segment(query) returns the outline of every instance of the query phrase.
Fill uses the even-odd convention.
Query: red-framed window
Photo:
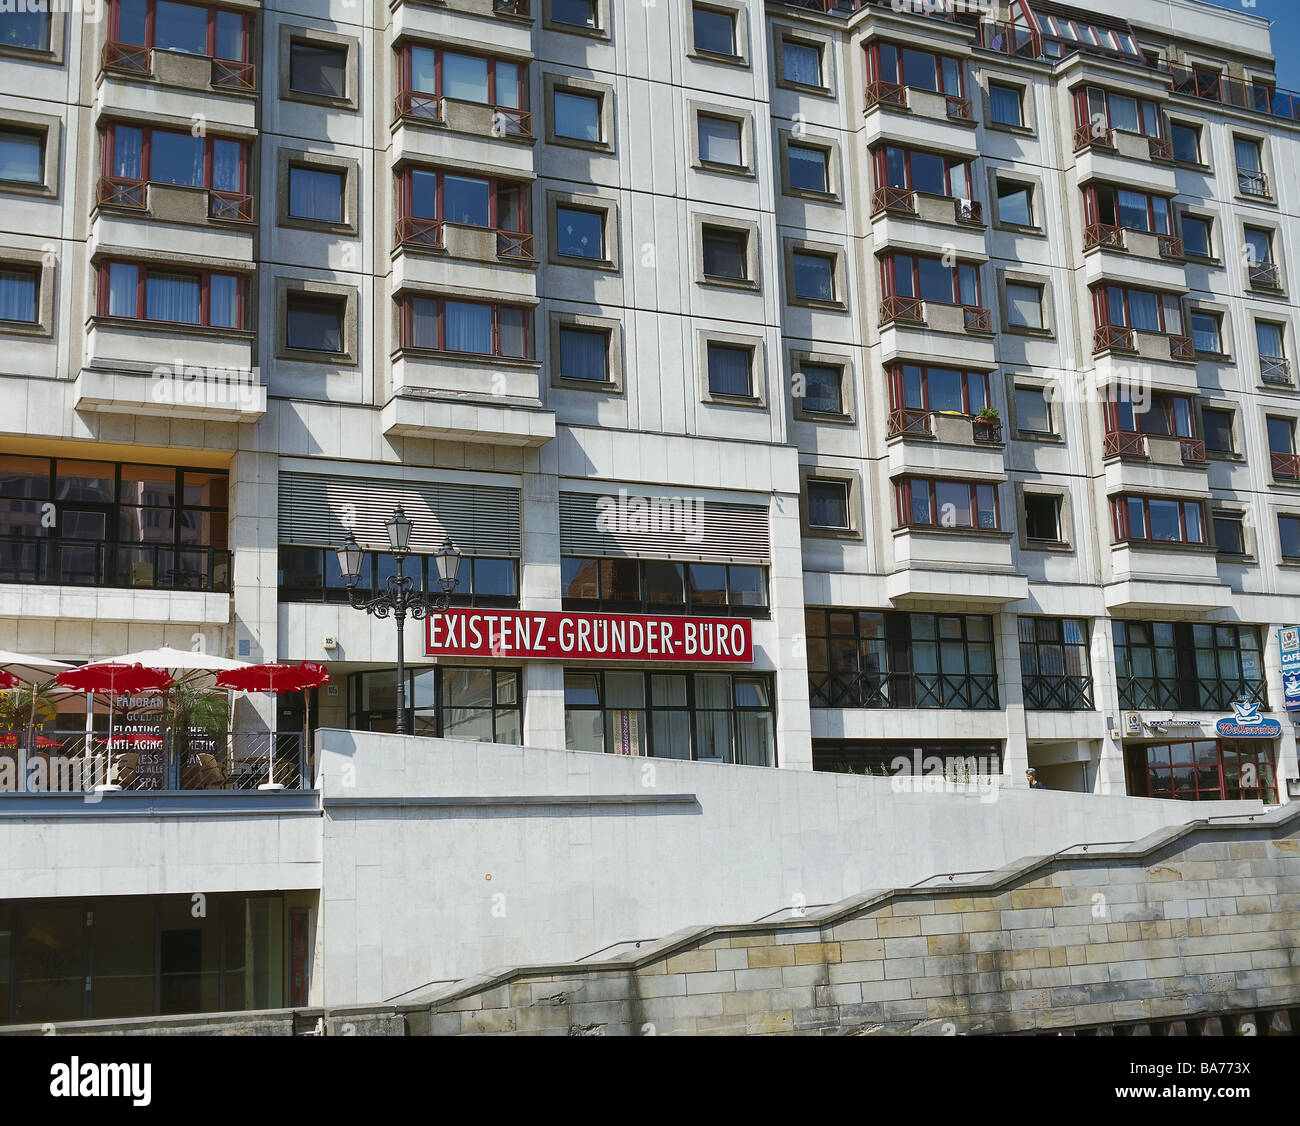
[[[1164,137],[1164,121],[1159,105],[1154,101],[1139,98],[1094,86],[1086,86],[1074,90],[1076,126],[1089,125],[1142,135],[1158,139]]]
[[[407,43],[401,48],[399,58],[401,89],[408,92],[423,93],[451,99],[518,110],[527,108],[527,68],[523,61],[443,47]]]
[[[413,217],[522,233],[530,231],[529,187],[526,183],[494,177],[486,177],[449,169],[424,168],[408,166],[398,174],[398,212],[403,217]]]
[[[172,50],[230,61],[248,61],[250,53],[250,16],[246,13],[215,7],[175,2],[171,0],[109,0],[109,41],[144,47]]]
[[[955,97],[964,97],[964,76],[961,59],[894,43],[876,41],[866,48],[868,83],[882,82],[940,93]]]
[[[1149,496],[1123,494],[1111,498],[1115,542],[1127,541],[1205,545],[1205,516],[1202,502]]]
[[[939,303],[982,307],[979,268],[975,263],[957,263],[949,267],[940,257],[894,253],[881,256],[880,261],[882,292],[887,296],[911,297]]]
[[[122,260],[109,260],[97,264],[97,315],[167,323],[234,329],[241,329],[245,326],[247,281],[244,276],[223,271],[197,270]]]
[[[527,359],[532,357],[532,310],[526,307],[493,302],[468,301],[457,298],[408,294],[401,301],[402,347]]]
[[[1273,745],[1265,740],[1196,740],[1131,747],[1126,750],[1131,793],[1137,796],[1184,800],[1258,799],[1267,804],[1276,804],[1278,799]]]
[[[973,199],[971,162],[937,153],[890,145],[877,148],[873,155],[877,188],[886,186],[934,195],[960,199]]]
[[[927,411],[946,411],[974,415],[989,404],[988,372],[909,364],[896,364],[889,371],[891,408]]]
[[[1000,530],[1000,511],[996,486],[990,483],[910,477],[895,482],[898,527],[910,526],[988,530]]]
[[[1133,287],[1102,285],[1093,289],[1094,318],[1096,327],[1110,326],[1125,327],[1147,332],[1181,335],[1182,320],[1178,300],[1175,295]]]
[[[1084,188],[1085,218],[1087,225],[1099,224],[1158,234],[1173,235],[1172,217],[1173,213],[1172,198],[1103,184],[1092,184]]]
[[[230,193],[247,194],[249,142],[211,135],[195,136],[189,132],[112,122],[103,130],[102,171],[105,176],[120,179],[205,188]]]
[[[1191,397],[1160,392],[1152,392],[1145,396],[1136,397],[1127,388],[1114,388],[1104,404],[1107,433],[1120,432],[1195,438],[1192,401]]]

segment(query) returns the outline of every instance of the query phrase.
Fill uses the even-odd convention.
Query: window
[[[1162,117],[1157,103],[1092,86],[1075,91],[1076,125],[1082,126],[1103,123],[1105,128],[1156,138],[1163,136]]]
[[[920,298],[927,301],[976,307],[981,305],[978,266],[973,263],[959,263],[949,267],[942,258],[904,254],[890,254],[881,258],[882,288],[886,295]]]
[[[113,0],[109,14],[110,40],[121,43],[180,52],[232,61],[247,61],[249,54],[249,18],[245,13],[161,0]]]
[[[1092,185],[1085,189],[1085,219],[1087,223],[1167,235],[1172,233],[1172,204],[1168,198],[1106,185]]]
[[[104,132],[105,170],[108,175],[121,179],[209,189],[213,191],[240,194],[246,193],[248,145],[244,142],[209,135],[196,137],[189,132],[178,132],[156,128],[112,124]]]
[[[1034,225],[1032,207],[1032,185],[998,179],[997,183],[998,201],[998,215],[1000,223],[1028,227]]]
[[[1139,710],[1159,709],[1230,710],[1233,701],[1244,696],[1268,710],[1262,651],[1257,627],[1193,623],[1114,621],[1112,627],[1121,708]]]
[[[735,58],[738,53],[736,49],[736,18],[733,12],[695,5],[693,11],[694,47],[696,51]]]
[[[810,527],[844,530],[851,529],[849,506],[850,486],[849,481],[810,478],[807,483],[808,523]]]
[[[1257,139],[1234,136],[1234,149],[1240,192],[1245,195],[1266,197],[1270,194],[1266,175],[1263,170],[1263,155],[1261,142]]]
[[[1019,616],[1018,624],[1021,676],[1026,708],[1034,710],[1090,710],[1094,707],[1088,648],[1089,629],[1086,622],[1075,619],[1038,618]]]
[[[528,186],[515,181],[461,174],[451,171],[407,167],[402,173],[400,181],[402,213],[406,216],[463,225],[495,229],[519,233],[528,231],[530,210]]]
[[[1272,232],[1266,229],[1247,226],[1244,229],[1248,260],[1252,264],[1272,262]]]
[[[560,378],[603,383],[610,382],[609,361],[609,349],[610,335],[608,330],[591,329],[565,325],[560,327]]]
[[[1233,413],[1228,410],[1213,408],[1203,408],[1202,413],[1202,427],[1207,451],[1218,453],[1229,454],[1234,453],[1233,434]]]
[[[614,558],[563,557],[561,574],[563,609],[581,611],[636,612],[722,616],[768,617],[767,577],[765,568],[753,565]]]
[[[1063,541],[1061,529],[1061,512],[1062,498],[1058,495],[1026,493],[1024,497],[1026,535],[1029,540],[1042,542],[1059,543]]]
[[[1194,437],[1192,419],[1192,401],[1190,397],[1162,392],[1153,392],[1135,397],[1130,389],[1116,388],[1104,405],[1108,433],[1121,432],[1188,438]]]
[[[343,201],[344,173],[290,164],[288,171],[289,177],[289,215],[295,218],[318,222],[339,223],[343,222]]]
[[[40,51],[49,50],[51,29],[49,10],[38,10],[34,5],[14,5],[0,17],[0,47],[6,47]]]
[[[899,527],[936,527],[996,531],[1000,529],[999,510],[996,485],[942,479],[902,478],[895,485]]]
[[[1119,496],[1111,499],[1116,542],[1137,541],[1192,544],[1197,545],[1204,544],[1204,511],[1200,501],[1184,501],[1142,496]]]
[[[988,86],[991,116],[994,123],[1019,127],[1024,125],[1022,106],[1022,91],[1020,87],[1010,86],[990,81]]]
[[[1289,384],[1291,380],[1290,363],[1286,356],[1285,343],[1285,326],[1274,322],[1256,321],[1255,325],[1257,341],[1257,347],[1261,368],[1261,377],[1266,382]]]
[[[345,98],[347,93],[346,84],[347,48],[340,46],[332,46],[300,40],[291,40],[289,51],[289,89],[295,92],[330,98]]]
[[[454,100],[516,110],[524,109],[527,87],[525,65],[516,61],[483,55],[469,54],[448,49],[408,44],[403,48],[403,90],[443,97]],[[524,132],[516,115],[502,115],[500,119],[510,132]]]
[[[290,293],[286,303],[286,346],[291,349],[339,353],[344,352],[343,333],[344,303],[341,299]]]
[[[522,695],[519,669],[459,667],[406,669],[405,673],[406,731],[424,736],[513,744],[522,743],[521,703]],[[348,676],[349,726],[357,730],[392,732],[396,729],[396,678],[394,669],[367,670]],[[467,558],[462,564],[462,570],[470,563]]]
[[[598,28],[598,15],[597,0],[550,0],[550,17],[552,22],[593,30]]]
[[[840,416],[845,414],[843,399],[843,369],[832,365],[813,363],[803,363],[797,372],[801,380],[802,395],[800,400],[802,412]]]
[[[748,276],[748,232],[726,228],[703,226],[702,231],[703,271],[705,277],[732,280],[746,280]]]
[[[339,572],[336,553],[332,548],[290,545],[281,543],[279,547],[279,601],[284,602],[348,602],[348,592]],[[465,556],[461,562],[457,584],[451,596],[453,605],[464,606],[510,608],[518,606],[518,561],[512,558]],[[357,589],[361,592],[379,591],[384,588],[388,574],[395,573],[392,556],[385,552],[366,551],[363,555]],[[414,579],[415,589],[430,593],[441,593],[434,557],[414,553],[406,556],[403,572]]]
[[[0,322],[16,322],[34,324],[38,322],[38,299],[40,274],[38,269],[17,269],[0,266]]]
[[[876,42],[867,47],[868,83],[881,82],[960,97],[964,94],[962,66],[959,59],[889,43]]]
[[[1009,326],[1033,329],[1044,329],[1044,323],[1042,306],[1043,286],[1008,282],[1005,287],[1007,306],[1007,322]]]
[[[215,590],[229,590],[230,558],[228,547],[228,479],[225,472],[169,466],[23,457],[0,457],[0,540],[0,581],[41,584]],[[56,519],[44,519],[48,509]]]
[[[1236,799],[1257,799],[1274,806],[1278,800],[1273,748],[1263,741],[1194,740],[1173,743],[1127,747],[1125,753],[1129,792],[1136,796],[1188,801]]]
[[[1195,351],[1202,354],[1219,355],[1223,353],[1221,333],[1221,314],[1215,313],[1192,311],[1189,316]]]
[[[559,137],[597,144],[602,141],[601,118],[601,97],[596,94],[581,93],[573,90],[555,89],[553,94],[554,134]]]
[[[1238,513],[1214,513],[1213,518],[1213,528],[1216,548],[1219,554],[1246,555],[1243,516]]]
[[[560,204],[556,206],[556,227],[557,241],[555,250],[558,255],[597,261],[605,261],[605,212],[601,210],[591,210]]]
[[[1202,163],[1200,153],[1201,126],[1175,121],[1170,122],[1170,136],[1175,160],[1181,163],[1198,165]]]
[[[943,367],[903,364],[894,366],[890,372],[890,394],[892,410],[957,413],[967,415],[975,415],[989,404],[988,377],[985,372],[963,370]]]
[[[835,286],[835,259],[829,255],[799,251],[792,251],[794,278],[794,296],[800,300],[831,302],[836,301]]]
[[[1269,450],[1273,458],[1273,476],[1292,477],[1296,476],[1295,453],[1295,420],[1287,417],[1266,416],[1266,428]]]
[[[708,342],[706,346],[707,374],[709,395],[736,398],[754,398],[752,375],[753,351],[751,347],[713,342]]]
[[[456,300],[449,298],[407,296],[403,303],[403,346],[520,359],[531,358],[531,311],[526,308],[503,304]]]
[[[1126,327],[1150,333],[1180,332],[1182,323],[1177,296],[1170,294],[1163,294],[1147,290],[1112,285],[1098,287],[1094,292],[1094,311],[1098,326],[1109,325]]]
[[[593,671],[573,669],[564,673],[566,744],[569,749],[757,766],[775,766],[774,712],[770,677],[751,674],[652,672],[639,670]]]
[[[148,266],[130,262],[114,261],[101,263],[98,268],[98,315],[184,324],[239,329],[243,327],[245,300],[245,280],[239,275],[210,271],[197,271]]]
[[[1189,256],[1205,258],[1212,257],[1211,221],[1207,218],[1185,214],[1180,217],[1180,227],[1185,253]]]
[[[1300,516],[1282,515],[1278,517],[1279,533],[1282,557],[1289,561],[1300,561]]]
[[[1046,434],[1053,433],[1051,410],[1045,389],[1040,387],[1028,387],[1016,385],[1015,390],[1015,406],[1017,430],[1023,433],[1031,433]]]
[[[785,81],[790,83],[821,88],[824,84],[822,74],[822,49],[818,45],[794,39],[783,39],[781,44],[782,56],[782,74]]]
[[[45,134],[5,128],[0,130],[0,181],[38,185],[44,183],[44,158]]]
[[[697,120],[699,155],[702,163],[744,168],[742,144],[742,123],[738,120],[700,113]]]
[[[936,153],[890,145],[876,149],[874,153],[876,187],[886,186],[956,199],[972,199],[970,161]]]
[[[789,179],[788,188],[820,193],[830,193],[828,160],[829,154],[825,149],[791,143],[787,147],[787,156]]]

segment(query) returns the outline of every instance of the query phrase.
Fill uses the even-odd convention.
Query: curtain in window
[[[26,271],[0,270],[0,320],[24,322],[36,322],[36,304],[37,278],[36,274]]]
[[[137,289],[138,269],[135,265],[122,263],[112,263],[109,267],[109,303],[108,312],[110,316],[133,317],[137,316]]]
[[[217,327],[238,327],[238,278],[233,275],[210,274],[209,323]]]
[[[338,173],[306,168],[291,168],[289,180],[290,192],[289,214],[296,217],[325,222],[341,222],[342,175]]]
[[[483,58],[444,51],[442,60],[443,80],[443,95],[448,98],[485,104],[489,102],[488,61]]]
[[[204,186],[204,139],[186,134],[155,130],[152,135],[152,143],[150,177],[153,182],[197,187]]]
[[[794,256],[795,274],[795,292],[798,297],[813,300],[834,301],[833,266],[832,261],[824,256],[797,254]]]
[[[938,523],[946,527],[974,527],[971,509],[971,490],[968,484],[939,481],[934,484],[935,498],[939,518]]]
[[[1120,189],[1117,193],[1117,203],[1121,225],[1126,228],[1144,231],[1148,231],[1150,226],[1148,220],[1147,197],[1141,193]]]
[[[820,55],[817,48],[799,44],[785,43],[783,49],[783,68],[784,78],[788,81],[813,86],[821,85],[820,66]]]
[[[154,272],[146,275],[146,319],[197,324],[200,318],[200,280],[194,276]]]
[[[562,327],[560,337],[560,365],[562,378],[603,382],[607,380],[606,362],[607,356],[607,339],[605,333]]]
[[[114,176],[132,179],[142,179],[141,163],[142,143],[142,132],[139,128],[116,125],[114,129],[114,142],[112,167]]]
[[[492,325],[491,306],[447,300],[445,304],[446,336],[445,346],[448,350],[486,354],[492,354]]]
[[[438,348],[437,304],[434,300],[425,298],[412,298],[410,302],[410,346],[424,348]]]
[[[499,310],[499,335],[500,355],[518,358],[526,358],[528,354],[528,342],[527,338],[528,310],[502,306]]]
[[[752,394],[750,372],[751,355],[748,349],[711,345],[708,348],[708,370],[709,390],[714,394],[747,397]]]
[[[242,191],[240,161],[242,147],[241,143],[227,140],[214,139],[213,144],[213,170],[211,187],[217,191],[236,192]]]
[[[930,368],[927,376],[930,410],[940,411],[965,412],[961,374],[954,369]]]
[[[1159,299],[1156,294],[1145,291],[1131,290],[1129,294],[1129,306],[1133,329],[1155,332],[1160,332]]]
[[[435,93],[435,50],[413,45],[410,49],[410,68],[411,72],[410,87],[414,92]]]
[[[738,122],[700,115],[698,122],[698,138],[701,161],[738,166],[742,165],[740,126]],[[598,134],[586,138],[592,140],[599,140]]]

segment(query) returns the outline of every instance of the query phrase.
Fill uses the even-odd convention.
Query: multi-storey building
[[[898,754],[979,759],[1014,786],[1031,765],[1050,788],[1182,798],[1285,798],[1297,753],[1290,723],[1273,739],[1218,736],[1238,701],[1283,714],[1281,630],[1300,619],[1300,468],[1293,287],[1300,99],[1277,89],[1266,21],[1189,0],[1100,0],[1085,11],[1042,0],[934,12],[932,4],[467,0],[300,4],[110,0],[94,11],[0,13],[0,647],[76,662],[169,645],[248,660],[321,661],[333,678],[310,704],[282,697],[278,725],[393,730],[397,704],[393,624],[352,610],[334,552],[352,534],[366,551],[360,588],[380,587],[393,570],[384,523],[398,504],[415,521],[409,568],[435,589],[434,553],[448,537],[465,556],[453,604],[468,611],[568,612],[585,630],[605,611],[656,622],[722,621],[693,662],[677,647],[577,661],[512,633],[471,641],[434,625],[406,632],[408,731],[490,741],[803,769],[885,769]],[[86,726],[84,699],[61,698],[50,731]],[[264,724],[252,699],[239,726]]]

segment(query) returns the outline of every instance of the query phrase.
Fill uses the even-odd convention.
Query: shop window
[[[1257,799],[1272,806],[1278,803],[1274,749],[1267,741],[1196,740],[1125,748],[1130,792],[1138,796],[1194,801]]]
[[[935,739],[910,741],[813,740],[813,769],[817,771],[884,776],[903,776],[935,773],[958,784],[975,784],[982,780],[991,782],[1003,773],[1001,748],[997,743]]]
[[[335,549],[326,547],[281,544],[279,550],[278,599],[282,602],[348,602],[348,592],[339,572]],[[518,561],[512,558],[465,556],[460,567],[457,586],[452,593],[452,604],[460,606],[513,608],[518,606]],[[363,594],[382,590],[388,573],[396,574],[394,558],[389,552],[365,552],[356,589]],[[432,594],[442,593],[435,562],[431,556],[408,554],[404,560],[404,573],[415,580],[416,589]]]
[[[1234,701],[1244,698],[1268,710],[1262,651],[1257,627],[1191,623],[1118,621],[1112,623],[1120,708],[1133,710],[1176,709],[1230,711]]]
[[[1039,618],[1019,616],[1018,623],[1022,687],[1027,708],[1035,710],[1091,710],[1093,706],[1093,689],[1089,663],[1087,623],[1076,619]]]
[[[767,569],[755,565],[584,557],[563,557],[562,562],[563,607],[567,610],[721,616],[768,617]]]
[[[522,741],[522,707],[521,674],[518,669],[447,666],[406,670],[406,730],[414,735],[520,745]],[[396,730],[396,669],[367,670],[348,677],[349,725],[351,729],[390,733]]]

